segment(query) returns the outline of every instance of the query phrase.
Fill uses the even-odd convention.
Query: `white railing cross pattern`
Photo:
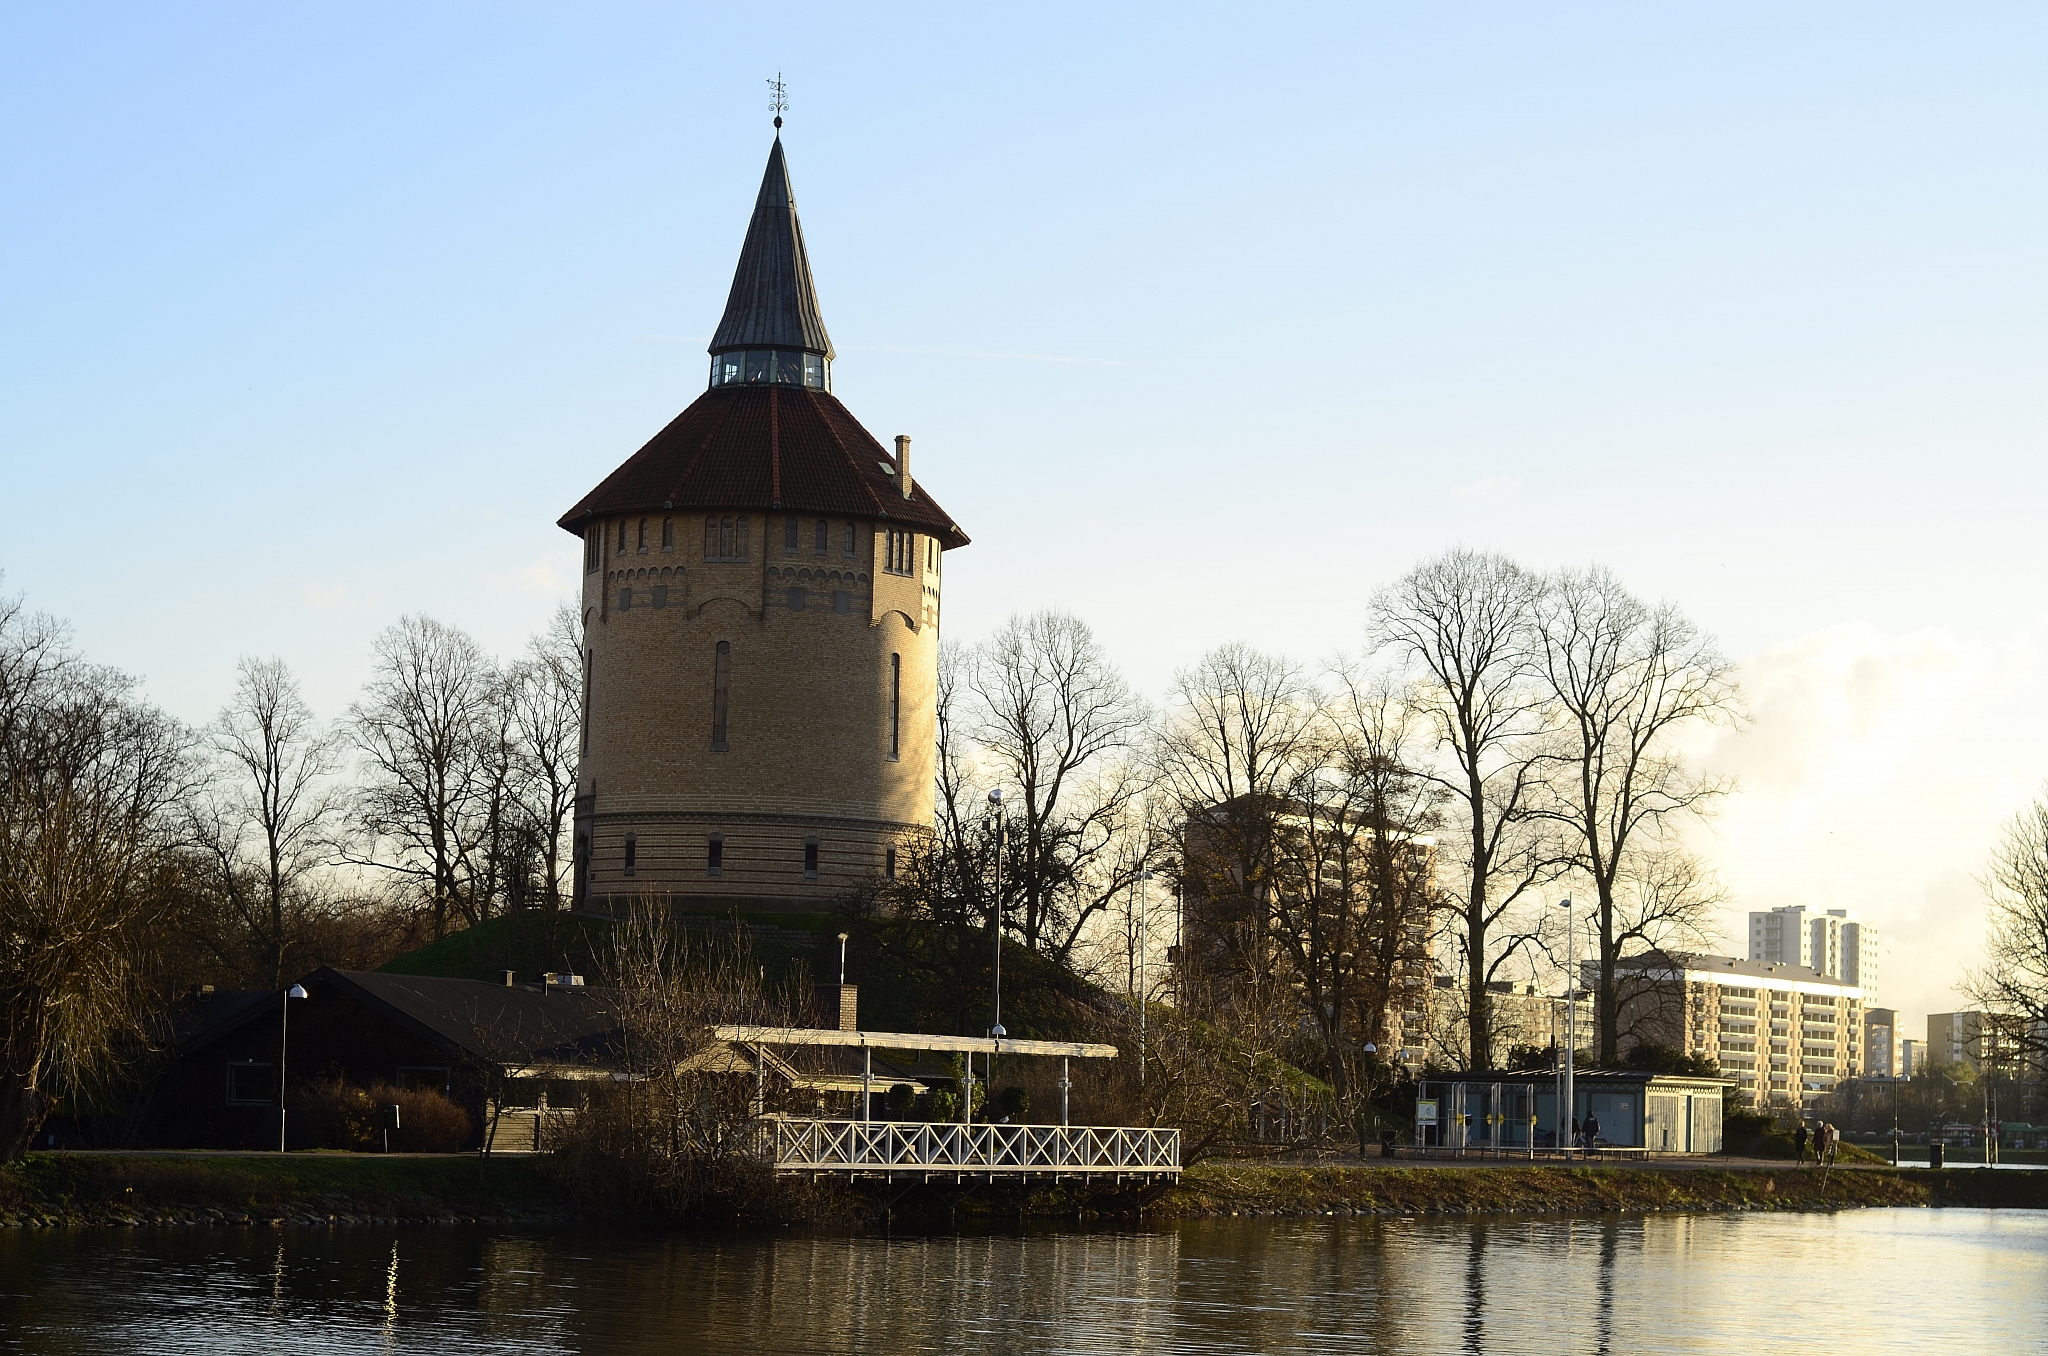
[[[857,1121],[769,1118],[762,1122],[763,1152],[777,1171],[834,1173],[961,1172],[995,1175],[1114,1174],[1124,1176],[1177,1176],[1180,1170],[1180,1131],[1154,1128]]]

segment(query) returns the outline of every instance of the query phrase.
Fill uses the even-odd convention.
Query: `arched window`
[[[729,641],[719,641],[715,648],[711,746],[714,751],[726,751],[728,747],[728,707],[730,676],[731,650]]]
[[[674,546],[674,528],[673,519],[665,517],[662,522],[661,543],[661,550],[665,553],[673,552]]]
[[[646,553],[648,548],[648,520],[643,518],[638,521],[636,547],[638,553]]]
[[[737,519],[736,528],[736,549],[733,558],[742,561],[747,559],[749,555],[749,519],[745,516],[741,516]]]
[[[856,529],[853,523],[849,522],[844,525],[843,536],[843,554],[849,558],[855,556],[856,546]]]
[[[628,527],[625,520],[620,520],[618,524],[617,545],[617,554],[624,554],[627,549],[627,537]]]
[[[586,573],[595,573],[600,567],[602,544],[602,529],[598,526],[594,526],[586,531],[584,566]]]
[[[900,720],[901,664],[900,654],[892,654],[890,658],[891,671],[890,675],[889,758],[896,759],[900,756]]]
[[[829,548],[828,536],[829,532],[829,524],[824,520],[818,520],[815,526],[814,539],[814,553],[821,555],[825,554]]]
[[[725,517],[720,520],[719,529],[718,558],[723,559],[731,559],[734,554],[734,526],[732,517]]]
[[[708,561],[717,559],[718,526],[718,518],[714,515],[705,518],[703,558]]]
[[[784,549],[786,553],[793,553],[798,549],[799,527],[798,519],[793,518],[785,519],[784,538]]]

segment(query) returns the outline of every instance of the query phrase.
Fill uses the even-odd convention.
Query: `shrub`
[[[1011,1085],[1002,1089],[998,1099],[998,1109],[1003,1116],[1013,1121],[1020,1120],[1030,1111],[1031,1100],[1028,1090],[1021,1086]]]
[[[474,1129],[470,1114],[437,1091],[379,1086],[361,1088],[337,1079],[314,1082],[292,1093],[287,1120],[288,1143],[291,1147],[380,1152],[384,1147],[385,1107],[395,1105],[400,1108],[400,1128],[390,1133],[390,1149],[395,1152],[457,1152],[469,1147]]]
[[[889,1088],[884,1097],[884,1105],[889,1115],[898,1119],[907,1118],[914,1107],[917,1095],[916,1090],[908,1083],[896,1083]]]

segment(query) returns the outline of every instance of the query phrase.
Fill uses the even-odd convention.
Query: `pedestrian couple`
[[[1817,1165],[1830,1165],[1835,1160],[1839,1139],[1838,1131],[1831,1123],[1823,1121],[1811,1133],[1814,1150],[1814,1160]],[[1809,1132],[1807,1125],[1802,1121],[1795,1130],[1793,1137],[1798,1160],[1802,1165],[1806,1160]]]
[[[1582,1122],[1577,1118],[1573,1118],[1573,1136],[1575,1145],[1580,1148],[1589,1149],[1596,1147],[1598,1137],[1601,1131],[1601,1127],[1596,1115],[1589,1113]]]

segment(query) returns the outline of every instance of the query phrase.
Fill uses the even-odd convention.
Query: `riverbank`
[[[136,1154],[35,1154],[0,1170],[0,1227],[80,1226],[344,1224],[367,1223],[523,1225],[569,1223],[584,1217],[536,1159],[301,1153],[288,1155]]]
[[[1258,1164],[1206,1163],[1187,1170],[1179,1185],[1160,1196],[1146,1213],[1175,1217],[1242,1215],[1564,1213],[1571,1214],[1942,1206],[2048,1208],[2048,1173],[1839,1167],[1825,1173],[1814,1167],[1724,1168],[1705,1166],[1674,1170],[1649,1166],[1565,1167],[1538,1165],[1388,1167],[1339,1165],[1286,1167]]]
[[[1138,1213],[1148,1220],[1234,1216],[1570,1214],[1815,1210],[1951,1206],[2048,1209],[2048,1173],[1837,1167],[1827,1174],[1811,1167],[1473,1166],[1284,1165],[1214,1162],[1188,1169],[1178,1185],[1149,1198],[1091,1199],[1069,1187],[1018,1193],[981,1189],[950,1206],[934,1198],[902,1200],[897,1218],[904,1223],[1086,1218]],[[135,1155],[41,1154],[0,1170],[0,1227],[103,1226],[239,1226],[385,1224],[561,1225],[598,1220],[603,1213],[578,1203],[539,1159],[302,1153],[289,1155]],[[852,1228],[877,1222],[875,1198],[845,1186],[822,1186],[801,1196],[802,1220],[755,1220]]]

